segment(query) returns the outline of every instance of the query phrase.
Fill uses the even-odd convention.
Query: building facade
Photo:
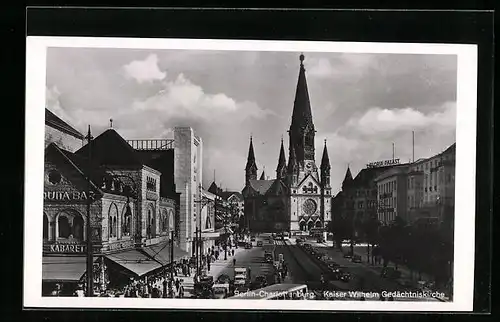
[[[398,216],[408,223],[410,220],[408,210],[408,205],[407,201],[408,191],[407,186],[409,165],[402,165],[400,166],[395,166],[379,175],[374,181],[377,185],[377,198],[378,210],[377,217],[380,222],[386,225],[394,221],[397,216]]]
[[[93,240],[93,254],[95,262],[93,275],[96,291],[128,284],[131,278],[141,279],[166,269],[173,261],[189,255],[174,245],[175,215],[176,203],[161,187],[161,172],[146,163],[134,149],[114,130],[108,129],[91,142],[91,152],[88,144],[73,152],[62,149],[54,142],[48,145],[45,151],[44,207],[43,220],[43,265],[42,269],[44,293],[48,293],[55,283],[64,285],[70,289],[83,280],[86,273],[86,240],[89,235]],[[90,220],[91,232],[87,234],[86,220]],[[90,213],[87,213],[87,202],[90,202]],[[171,249],[175,249],[174,258],[171,258]]]
[[[377,213],[378,203],[376,177],[391,167],[390,166],[368,167],[363,169],[353,178],[350,168],[348,167],[342,184],[342,188],[335,198],[335,207],[331,209],[335,212],[335,218],[342,220],[347,220],[352,226],[354,238],[363,236],[363,223],[372,218],[377,218]]]
[[[289,159],[287,165],[282,139],[275,179],[269,180],[264,173],[258,181],[257,176],[257,168],[252,140],[250,138],[250,144],[245,172],[245,186],[242,192],[244,199],[244,209],[246,220],[251,231],[284,231],[296,234],[309,231],[313,228],[325,228],[330,219],[331,208],[330,165],[325,141],[321,165],[317,166],[315,154],[315,132],[306,79],[303,54],[300,54],[300,66],[291,123],[289,131]]]
[[[454,213],[455,193],[455,170],[456,144],[454,143],[443,152],[426,159],[421,159],[412,164],[410,168],[407,182],[409,209],[413,221],[423,218],[432,219],[436,222],[440,223],[452,217]]]

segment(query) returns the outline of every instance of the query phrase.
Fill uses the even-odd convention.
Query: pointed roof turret
[[[279,171],[284,167],[286,167],[286,161],[284,148],[283,143],[283,137],[281,140],[280,154],[279,155],[278,165],[276,170]]]
[[[303,63],[304,59],[304,55],[302,53],[299,58],[300,60],[300,67],[293,110],[292,119],[290,130],[298,130],[304,128],[308,125],[314,129],[313,121],[307,84],[304,65]]]
[[[259,180],[266,180],[265,169],[265,167],[262,172],[261,176]]]
[[[342,188],[343,190],[348,187],[348,186],[353,180],[353,178],[350,169],[349,164],[348,166],[345,177],[342,183]]]
[[[326,138],[325,141],[323,153],[321,163],[321,169],[329,170],[330,168],[330,163],[327,149]]]
[[[248,170],[254,166],[256,170],[257,168],[255,160],[255,156],[254,152],[252,136],[250,138],[249,150],[247,159],[246,170]]]

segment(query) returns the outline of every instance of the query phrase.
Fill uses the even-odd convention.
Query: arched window
[[[147,223],[147,227],[146,230],[147,238],[151,238],[151,227],[152,229],[151,224],[152,211],[150,208],[148,211]]]
[[[121,232],[122,236],[130,236],[131,230],[131,223],[132,213],[130,205],[127,204],[124,208],[122,216],[121,224],[122,228],[121,227],[122,231]]]
[[[168,218],[167,211],[165,210],[163,210],[161,216],[161,231],[164,232],[168,231]]]
[[[174,214],[173,210],[169,210],[168,215],[168,226],[169,231],[174,231]]]
[[[84,234],[83,230],[84,224],[83,218],[79,215],[76,215],[73,219],[73,224],[72,228],[73,232],[73,236],[75,239],[84,240]]]
[[[48,228],[49,224],[48,223],[48,219],[46,214],[43,214],[43,239],[46,240],[48,239]]]
[[[60,215],[58,218],[58,237],[61,238],[69,238],[69,237],[71,233],[71,229],[68,218],[66,215]]]
[[[321,221],[317,221],[315,225],[316,228],[321,228],[322,226],[322,225]]]
[[[306,224],[303,220],[301,223],[300,221],[300,230],[302,231],[306,231]]]
[[[312,221],[309,221],[307,225],[308,226],[308,230],[311,230],[312,229],[314,225]]]
[[[110,206],[108,216],[109,236],[109,238],[116,238],[117,236],[117,223],[118,213],[118,209],[116,204],[112,203]]]

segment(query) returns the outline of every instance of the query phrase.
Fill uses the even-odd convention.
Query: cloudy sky
[[[47,107],[82,132],[91,124],[95,137],[109,127],[109,119],[113,118],[113,127],[126,139],[171,138],[174,126],[191,126],[204,141],[204,184],[207,188],[212,181],[215,168],[217,182],[227,189],[242,190],[244,182],[244,173],[250,134],[254,136],[254,145],[259,173],[265,168],[267,175],[274,178],[282,135],[288,150],[287,131],[290,125],[294,97],[299,68],[299,52],[261,52],[119,49],[49,48],[47,55]],[[396,157],[407,163],[412,156],[412,131],[415,131],[415,159],[431,156],[442,151],[455,141],[456,117],[457,56],[432,55],[315,53],[306,53],[304,62],[316,132],[316,159],[320,161],[323,143],[326,138],[332,167],[331,181],[334,192],[338,192],[348,164],[355,176],[368,162],[392,158],[392,142],[395,143]]]

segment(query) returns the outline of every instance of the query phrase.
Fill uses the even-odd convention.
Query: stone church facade
[[[292,116],[292,120],[289,130],[289,154],[287,163],[282,139],[276,172],[276,178],[271,180],[267,179],[263,171],[261,178],[257,179],[257,168],[252,139],[250,139],[250,143],[245,171],[245,186],[243,190],[245,218],[249,230],[253,232],[289,232],[293,235],[302,232],[307,232],[314,228],[325,228],[331,219],[331,204],[330,165],[326,142],[319,167],[317,165],[315,154],[315,131],[305,73],[304,60],[304,55],[300,54],[300,67]]]

